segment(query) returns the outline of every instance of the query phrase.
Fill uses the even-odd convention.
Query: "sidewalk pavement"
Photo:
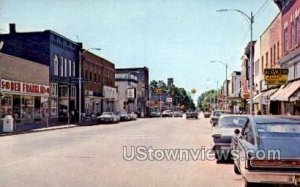
[[[0,137],[3,136],[15,135],[22,134],[30,133],[39,132],[48,131],[55,130],[64,129],[77,127],[80,125],[74,124],[71,124],[67,125],[62,125],[47,127],[39,128],[26,131],[20,132],[2,133],[4,132],[0,133]]]

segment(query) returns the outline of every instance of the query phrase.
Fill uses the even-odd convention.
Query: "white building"
[[[137,112],[137,94],[136,92],[138,84],[137,76],[129,73],[116,73],[115,76],[115,84],[117,88],[118,100],[116,103],[116,111],[122,112]]]

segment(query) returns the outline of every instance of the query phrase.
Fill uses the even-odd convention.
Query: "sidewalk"
[[[3,136],[17,135],[20,134],[32,133],[39,132],[48,131],[55,130],[64,129],[78,127],[79,125],[74,124],[70,124],[68,125],[62,125],[47,127],[33,129],[25,131],[17,132],[5,133],[1,132],[0,135],[0,137]]]

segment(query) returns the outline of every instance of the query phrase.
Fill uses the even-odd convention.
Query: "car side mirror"
[[[234,132],[237,136],[238,135],[240,134],[240,130],[239,129],[235,129]]]

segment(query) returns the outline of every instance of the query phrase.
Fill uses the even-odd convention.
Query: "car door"
[[[241,171],[248,167],[247,162],[248,164],[248,154],[249,152],[253,152],[255,143],[254,139],[253,128],[252,122],[249,120],[245,125],[243,129],[242,130],[241,135],[238,140],[237,151],[238,149],[239,155],[237,165],[240,169]]]

